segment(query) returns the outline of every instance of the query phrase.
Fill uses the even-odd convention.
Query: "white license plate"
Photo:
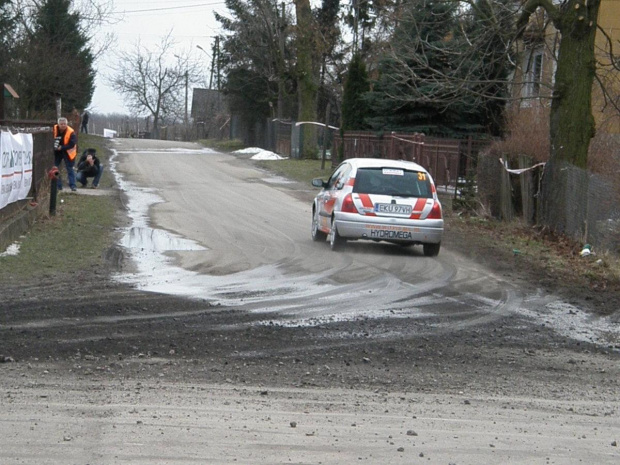
[[[412,211],[412,207],[409,205],[393,204],[389,204],[379,203],[375,205],[375,211],[378,213],[384,213],[395,214],[410,215]]]

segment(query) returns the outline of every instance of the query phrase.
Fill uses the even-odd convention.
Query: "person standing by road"
[[[96,150],[92,148],[88,148],[83,153],[78,163],[78,172],[76,177],[77,181],[85,188],[87,184],[87,178],[94,177],[91,188],[95,189],[97,188],[103,172],[104,167],[96,155]]]
[[[85,109],[81,116],[81,123],[80,132],[88,134],[88,130],[89,114]]]
[[[76,191],[76,182],[74,168],[74,164],[77,152],[76,146],[77,140],[75,132],[72,128],[68,126],[68,122],[67,118],[61,117],[53,127],[54,147],[54,166],[58,168],[64,158],[68,179],[69,185],[72,191]],[[57,183],[58,189],[62,191],[62,179],[58,175]]]

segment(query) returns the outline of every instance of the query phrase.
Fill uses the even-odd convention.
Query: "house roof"
[[[225,98],[222,92],[214,89],[194,88],[192,96],[191,115],[192,118],[197,118],[204,117],[205,114],[213,109],[221,110],[225,105]]]
[[[9,83],[4,83],[4,89],[3,93],[4,97],[8,97],[19,98],[19,96]]]

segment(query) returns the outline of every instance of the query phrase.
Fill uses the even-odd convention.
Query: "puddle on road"
[[[262,180],[265,182],[272,184],[291,184],[295,182],[285,178],[277,176],[272,177],[264,178]]]
[[[150,226],[148,212],[151,206],[164,201],[153,189],[140,187],[125,180],[116,168],[119,152],[113,151],[109,167],[117,180],[119,187],[128,195],[127,212],[132,224],[125,230],[120,243],[127,249],[137,268],[136,273],[119,273],[115,277],[118,281],[131,284],[142,290],[208,300],[217,305],[236,306],[264,300],[268,298],[304,298],[331,288],[317,283],[325,278],[321,275],[303,276],[284,276],[276,266],[268,266],[224,276],[214,276],[204,275],[174,266],[171,259],[164,253],[175,251],[201,251],[207,249],[195,242]]]
[[[209,154],[218,153],[208,148],[162,148],[140,149],[130,149],[124,149],[120,151],[117,151],[117,153],[147,154],[158,153],[174,153],[197,154]]]
[[[181,251],[206,250],[206,248],[199,245],[193,241],[174,235],[163,230],[146,227],[135,226],[130,228],[123,236],[121,241],[121,245],[129,249],[137,249],[143,251],[163,252],[170,251]]]
[[[175,266],[165,253],[173,251],[191,252],[208,250],[196,242],[150,226],[148,213],[150,206],[164,201],[153,189],[140,187],[124,180],[116,168],[118,153],[114,151],[110,164],[119,186],[128,196],[128,215],[132,223],[124,232],[121,242],[135,263],[138,272],[117,274],[114,279],[132,285],[141,290],[210,301],[213,305],[232,306],[239,310],[266,315],[257,325],[278,325],[290,327],[313,327],[330,323],[374,319],[435,318],[439,314],[446,316],[444,311],[447,304],[460,306],[459,310],[454,312],[454,320],[448,318],[442,325],[444,330],[460,331],[459,315],[470,312],[470,324],[483,324],[481,317],[488,319],[502,318],[510,314],[524,318],[536,325],[545,324],[566,337],[607,346],[620,344],[620,325],[611,319],[594,317],[551,296],[528,296],[523,300],[505,296],[499,300],[481,296],[460,295],[456,298],[443,295],[446,284],[442,282],[414,286],[386,273],[372,281],[349,284],[334,284],[329,277],[339,270],[329,270],[322,274],[293,274],[285,272],[274,264],[224,276],[204,275]],[[121,151],[121,153],[152,153],[158,150]],[[187,152],[189,150],[159,150]]]

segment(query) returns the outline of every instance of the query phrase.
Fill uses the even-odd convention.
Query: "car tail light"
[[[439,202],[435,201],[433,206],[430,212],[427,217],[427,219],[442,219],[442,213],[441,206]]]
[[[342,212],[351,213],[358,213],[358,211],[353,201],[352,195],[350,194],[349,194],[344,198],[341,209]]]

